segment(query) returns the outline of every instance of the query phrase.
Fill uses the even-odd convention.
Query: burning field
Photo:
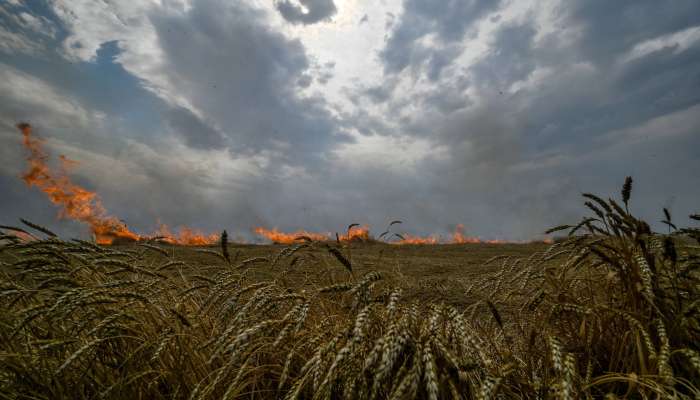
[[[58,168],[51,168],[50,163],[50,156],[44,148],[43,141],[34,135],[31,124],[21,123],[16,126],[23,135],[23,144],[28,154],[27,158],[28,168],[21,178],[28,186],[37,188],[46,194],[51,203],[58,207],[60,217],[76,220],[87,225],[97,244],[104,245],[156,240],[170,244],[190,246],[200,246],[216,244],[219,239],[219,233],[207,233],[188,227],[181,227],[174,233],[166,224],[160,224],[156,232],[146,235],[131,231],[118,217],[109,214],[102,204],[101,198],[98,194],[72,182],[69,175],[71,168],[80,163],[60,154]],[[477,243],[502,244],[507,242],[500,240],[483,240],[477,237],[465,235],[465,226],[459,223],[450,238],[443,240],[434,235],[422,237],[392,232],[391,228],[402,221],[393,221],[379,237],[374,239],[367,225],[351,224],[343,234],[322,233],[303,230],[292,232],[282,232],[275,228],[255,227],[251,230],[260,237],[279,244],[290,244],[306,239],[317,241],[369,241],[389,239],[391,244],[454,244]],[[544,242],[552,242],[545,237]]]
[[[669,1],[301,0],[0,0],[0,400],[104,399],[185,400],[700,400],[700,117],[700,0]]]
[[[27,172],[21,177],[26,184],[37,188],[47,195],[51,203],[59,207],[59,215],[63,218],[70,218],[86,224],[93,235],[97,244],[106,245],[117,243],[132,242],[157,238],[168,243],[184,245],[203,245],[215,243],[218,239],[218,234],[207,234],[188,228],[183,228],[177,233],[172,233],[166,225],[161,225],[157,231],[148,236],[141,235],[131,231],[127,226],[116,217],[108,214],[103,205],[99,195],[72,182],[68,174],[71,168],[79,163],[62,155],[59,156],[60,166],[56,171],[49,167],[49,156],[44,149],[42,140],[34,136],[31,125],[27,123],[22,123],[17,126],[23,136],[23,144],[28,153],[27,161],[29,166]]]
[[[22,124],[23,143],[28,151],[29,168],[22,178],[27,184],[44,192],[64,217],[87,224],[95,241],[63,240],[48,229],[23,219],[24,227],[0,226],[0,392],[4,398],[293,399],[360,399],[661,398],[696,399],[700,397],[700,229],[679,228],[664,209],[669,234],[653,233],[647,223],[628,212],[633,180],[626,179],[621,202],[584,193],[590,217],[549,230],[567,234],[556,242],[509,243],[484,241],[467,235],[461,225],[448,238],[411,236],[395,232],[402,221],[394,221],[375,238],[365,225],[352,224],[342,233],[298,231],[288,233],[256,226],[252,231],[275,244],[259,245],[229,242],[227,232],[206,234],[186,227],[173,232],[164,225],[149,235],[135,233],[103,207],[100,196],[72,182],[68,174],[76,162],[60,156],[58,169],[49,168],[49,156],[28,124]]]

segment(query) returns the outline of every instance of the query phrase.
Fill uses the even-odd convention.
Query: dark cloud
[[[292,154],[284,154],[285,163],[310,163],[330,147],[346,139],[328,110],[322,98],[299,98],[297,86],[308,86],[310,64],[302,44],[296,40],[291,40],[269,28],[258,11],[240,3],[231,3],[214,0],[196,2],[188,13],[153,15],[151,19],[158,33],[169,69],[165,72],[207,119],[215,120],[223,133],[228,137],[237,149],[252,152],[268,150],[280,144],[293,145],[297,150]],[[209,83],[216,83],[216,88],[212,89]]]
[[[25,54],[43,58],[52,53],[57,45],[65,36],[65,31],[61,29],[56,16],[51,11],[47,4],[40,3],[30,6],[20,3],[5,2],[0,5],[0,54]]]
[[[311,24],[330,19],[337,11],[336,7],[333,0],[298,0],[299,4],[295,4],[289,0],[277,0],[275,4],[278,10],[285,20],[295,24]]]
[[[590,141],[590,138],[604,135],[613,130],[636,125],[653,118],[683,109],[700,102],[700,95],[690,88],[700,86],[700,76],[692,71],[700,69],[700,43],[696,43],[678,54],[674,49],[663,49],[626,62],[623,56],[637,44],[632,41],[623,51],[618,47],[606,58],[614,61],[600,66],[595,59],[582,60],[576,58],[582,43],[590,40],[585,36],[563,47],[552,48],[546,38],[539,44],[534,44],[535,25],[504,26],[496,35],[493,50],[484,58],[470,68],[473,82],[479,89],[482,98],[488,98],[518,113],[522,134],[535,148],[554,147],[559,145],[577,147]],[[510,91],[511,85],[528,81],[532,83]],[[545,75],[537,81],[533,75],[538,70]],[[680,21],[674,32],[686,28]],[[624,35],[619,41],[630,41]],[[595,27],[590,27],[591,32],[596,31]],[[592,25],[597,21],[587,21]]]
[[[389,12],[388,12],[386,13],[385,14],[385,23],[384,28],[385,26],[385,31],[389,31],[395,23],[396,17],[393,13]]]
[[[605,66],[615,61],[617,57],[631,46],[643,41],[690,27],[700,25],[700,3],[693,0],[624,0],[616,2],[612,5],[604,0],[595,0],[591,1],[576,1],[568,3],[559,10],[569,26],[580,29],[581,38],[576,41],[576,57]]]
[[[468,88],[471,86],[471,82],[464,76],[460,76],[448,84],[439,84],[427,92],[421,98],[421,103],[425,109],[429,110],[433,109],[445,115],[447,115],[474,104],[467,93]]]
[[[11,59],[29,73],[0,63],[0,74],[7,75],[0,87],[3,100],[0,110],[1,121],[11,121],[1,129],[2,137],[20,137],[13,125],[18,120],[30,120],[43,136],[58,140],[75,151],[76,145],[86,152],[76,155],[87,168],[76,171],[75,177],[87,187],[101,194],[108,210],[142,232],[152,231],[158,219],[173,226],[185,224],[206,229],[220,230],[222,221],[236,221],[236,227],[244,232],[263,221],[290,229],[289,219],[269,220],[270,212],[262,209],[262,198],[279,199],[299,187],[296,183],[284,183],[305,174],[319,178],[329,151],[338,145],[349,141],[340,123],[328,112],[325,100],[317,96],[299,96],[298,88],[310,84],[312,73],[325,81],[332,78],[333,61],[312,68],[302,45],[267,26],[265,14],[244,4],[205,0],[199,2],[188,12],[166,12],[150,15],[168,64],[167,69],[154,71],[172,82],[173,96],[188,98],[193,108],[164,103],[142,87],[143,81],[124,78],[125,70],[116,62],[121,50],[116,40],[102,45],[94,62],[76,64],[56,58],[40,62]],[[242,171],[216,171],[228,161],[203,163],[192,160],[210,158],[205,154],[229,147],[233,161]],[[4,146],[1,152],[16,155],[21,147],[17,139],[16,146]],[[11,180],[17,193],[27,190],[15,174]],[[185,149],[171,148],[173,135],[186,145]],[[18,157],[12,157],[12,166],[21,166],[24,162]],[[290,209],[296,207],[295,196],[288,194]],[[36,202],[31,207],[47,208],[48,203]],[[319,181],[312,181],[315,193],[320,191]],[[75,78],[80,75],[88,81],[83,84]],[[222,182],[221,174],[232,175]]]
[[[414,68],[420,67],[427,62],[431,71],[430,76],[434,78],[439,74],[440,70],[460,53],[452,49],[447,50],[443,47],[460,42],[473,24],[486,14],[498,8],[501,2],[485,0],[453,1],[429,2],[418,0],[405,0],[403,4],[403,12],[398,23],[394,26],[380,55],[386,73],[397,73],[410,66]],[[435,36],[436,42],[429,45],[423,44],[419,41],[431,34]]]
[[[306,88],[311,84],[314,79],[320,84],[323,85],[327,84],[334,76],[335,62],[331,61],[320,64],[316,62],[312,63],[311,69],[308,78],[308,85],[302,87]]]
[[[168,110],[165,116],[165,121],[175,134],[179,135],[184,139],[186,144],[194,148],[207,149],[214,149],[224,147],[225,142],[222,134],[208,125],[189,110],[181,107]]]
[[[525,79],[531,74],[536,67],[538,60],[535,53],[533,40],[536,33],[535,28],[529,24],[502,27],[496,34],[494,42],[490,46],[491,50],[486,57],[471,68],[477,84],[488,89],[501,92],[514,82]]]
[[[390,99],[393,93],[394,88],[386,85],[378,85],[365,89],[363,94],[368,98],[375,104],[383,103]]]
[[[313,80],[313,78],[309,75],[301,75],[297,81],[297,85],[301,88],[306,88],[310,86]]]
[[[496,224],[508,225],[514,234],[575,218],[578,192],[597,191],[614,195],[624,176],[631,174],[641,181],[655,182],[660,172],[692,181],[687,166],[700,164],[700,152],[681,149],[682,143],[696,149],[700,144],[700,125],[695,119],[677,118],[690,126],[675,138],[662,139],[666,127],[624,150],[626,141],[612,132],[631,130],[674,112],[684,116],[700,102],[700,94],[692,88],[700,87],[699,42],[682,49],[671,45],[627,62],[623,57],[638,43],[698,25],[700,2],[681,2],[677,11],[673,5],[650,2],[566,2],[559,9],[558,21],[551,32],[535,40],[540,28],[530,17],[499,26],[485,55],[459,73],[443,76],[445,66],[455,67],[456,55],[439,56],[454,37],[466,34],[475,21],[466,19],[450,29],[451,24],[430,25],[438,11],[421,9],[409,0],[404,3],[405,13],[397,23],[381,54],[387,78],[396,76],[405,70],[411,71],[411,80],[433,80],[435,89],[414,93],[410,100],[393,92],[396,83],[390,81],[365,93],[370,98],[380,99],[394,115],[401,115],[399,131],[429,140],[436,146],[444,146],[450,155],[446,161],[425,167],[440,178],[430,185],[434,199],[466,198],[471,207],[446,206],[455,214],[466,213],[483,231],[490,221],[479,217],[480,208]],[[697,197],[679,180],[674,184],[666,183],[661,194],[644,185],[636,209],[653,220],[667,197]],[[437,45],[425,46],[416,41],[431,33],[438,39]],[[684,214],[693,211],[690,202],[674,203]],[[655,151],[655,146],[669,146],[665,152]],[[603,145],[600,140],[615,136]],[[470,95],[479,100],[475,103],[469,101]],[[486,15],[488,7],[478,15]]]
[[[696,1],[561,1],[547,26],[528,13],[513,20],[503,9],[505,2],[404,0],[402,14],[385,16],[389,31],[379,56],[385,71],[380,83],[349,82],[342,93],[353,107],[337,107],[325,93],[308,94],[343,72],[343,60],[314,60],[302,43],[273,28],[266,13],[242,1],[200,0],[187,9],[154,8],[147,21],[154,26],[164,63],[152,72],[167,83],[162,98],[145,88],[148,75],[137,78],[119,65],[122,46],[118,39],[101,44],[94,60],[82,63],[0,54],[0,138],[11,145],[0,147],[0,156],[6,161],[0,174],[4,196],[0,202],[7,223],[34,214],[36,222],[55,227],[53,210],[17,178],[24,166],[15,121],[30,119],[55,151],[71,151],[84,162],[74,178],[102,195],[109,210],[142,232],[151,230],[157,218],[172,225],[187,224],[206,229],[248,232],[251,226],[263,225],[289,229],[340,230],[352,222],[368,223],[378,230],[395,217],[407,222],[401,227],[412,234],[447,233],[460,221],[472,233],[494,238],[527,239],[554,225],[575,221],[584,211],[578,194],[589,191],[616,197],[625,175],[635,176],[632,210],[655,222],[662,206],[670,206],[677,217],[697,211],[700,157],[700,43],[670,44],[636,55],[629,53],[637,44],[700,25],[700,4]],[[293,1],[281,1],[276,7],[289,22],[305,24],[328,19],[336,12],[331,1],[300,1],[307,13]],[[469,40],[485,41],[486,51],[467,63],[459,59]],[[477,38],[475,27],[489,19],[497,25],[492,35]],[[12,33],[31,40],[32,32],[13,27]],[[83,233],[80,226],[66,225],[70,235]]]

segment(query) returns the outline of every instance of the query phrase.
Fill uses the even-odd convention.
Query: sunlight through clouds
[[[658,170],[684,178],[667,183],[679,213],[690,212],[700,184],[682,165],[697,165],[698,121],[687,116],[700,102],[697,71],[700,65],[700,2],[685,0],[672,3],[644,0],[631,4],[589,1],[515,1],[325,0],[142,0],[111,2],[58,0],[44,4],[13,1],[0,4],[0,75],[2,138],[16,138],[15,122],[26,119],[35,122],[38,132],[85,156],[101,178],[90,178],[83,169],[79,176],[99,187],[114,210],[130,218],[174,217],[186,223],[197,218],[204,226],[216,226],[216,219],[203,218],[193,210],[225,203],[215,197],[234,199],[235,207],[221,206],[222,218],[239,218],[243,227],[275,216],[281,229],[298,222],[294,216],[286,217],[275,199],[285,198],[285,207],[297,209],[311,202],[318,211],[313,225],[321,230],[334,230],[353,216],[364,215],[368,223],[386,219],[386,201],[395,200],[397,216],[414,215],[416,228],[443,234],[454,227],[455,219],[468,219],[480,235],[517,239],[530,237],[574,213],[569,206],[581,188],[595,186],[601,192],[614,191],[634,163],[635,180],[658,179]],[[652,192],[638,203],[641,216],[652,215],[669,199]],[[173,198],[188,202],[187,211],[178,213],[176,206],[156,210],[160,200]],[[9,177],[21,168],[21,157],[4,149],[16,164],[1,171]],[[673,132],[658,153],[657,129]],[[628,145],[636,150],[615,155],[602,148],[623,148]],[[126,170],[141,180],[117,179]],[[159,182],[158,190],[146,191],[146,182]],[[417,200],[406,200],[408,187]]]

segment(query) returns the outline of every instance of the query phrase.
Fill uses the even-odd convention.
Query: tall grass
[[[48,238],[26,242],[24,229],[3,227],[0,252],[0,394],[4,398],[170,398],[183,399],[258,398],[309,399],[332,398],[364,399],[615,398],[700,398],[700,281],[699,230],[671,228],[671,234],[658,234],[628,212],[631,180],[623,188],[623,205],[585,193],[592,215],[575,225],[556,227],[569,233],[568,239],[552,245],[547,251],[522,260],[498,259],[501,268],[470,284],[464,295],[477,300],[462,309],[439,303],[420,303],[403,300],[401,282],[391,286],[376,272],[357,277],[341,246],[306,241],[267,258],[232,261],[226,244],[207,268],[194,268],[152,242],[126,249],[97,246],[88,242],[60,240],[43,227],[30,225]],[[288,283],[288,270],[314,256],[313,249],[323,249],[348,270],[348,281],[329,286],[316,281],[302,290]],[[255,281],[248,270],[267,267],[279,271],[272,281]]]

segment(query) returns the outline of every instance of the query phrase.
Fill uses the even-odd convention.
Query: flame
[[[366,241],[370,239],[369,230],[369,226],[363,225],[365,226],[354,226],[345,234],[339,236],[339,241]]]
[[[452,235],[451,243],[457,244],[472,243],[482,243],[482,240],[480,238],[476,237],[465,236],[464,231],[465,229],[463,224],[457,224],[455,231]]]
[[[21,177],[28,186],[35,186],[47,195],[52,203],[60,207],[59,214],[60,218],[70,218],[87,224],[94,236],[96,243],[106,245],[125,241],[130,242],[155,238],[171,244],[200,246],[218,243],[219,235],[215,233],[209,234],[187,227],[182,227],[174,234],[166,224],[159,224],[159,228],[153,235],[143,236],[129,230],[124,222],[107,213],[98,194],[73,183],[68,176],[69,170],[80,164],[78,161],[72,160],[63,155],[59,156],[60,166],[57,171],[52,171],[47,162],[49,158],[43,147],[44,140],[32,136],[32,126],[27,123],[21,123],[16,126],[22,131],[24,147],[29,151],[27,158],[29,168]],[[302,235],[316,241],[332,240],[330,233],[315,233],[302,230],[285,234],[275,228],[269,230],[258,226],[253,232],[276,243],[289,244],[298,241]],[[456,244],[475,243],[502,244],[507,242],[500,240],[483,240],[477,237],[466,236],[464,226],[458,224],[448,243]],[[369,226],[354,226],[345,234],[339,235],[338,239],[344,242],[357,240],[364,241],[371,239]],[[403,235],[403,239],[392,244],[437,244],[442,242],[435,235],[424,237],[408,235]],[[552,239],[547,237],[541,241],[548,244],[553,243]]]
[[[403,239],[397,242],[393,242],[393,243],[401,245],[415,244],[422,245],[438,244],[439,242],[438,238],[434,236],[422,237],[405,234],[402,235]]]
[[[508,241],[494,239],[490,240],[484,240],[478,237],[470,236],[465,236],[465,229],[463,224],[458,224],[448,241],[440,241],[440,239],[434,235],[428,236],[427,237],[415,236],[407,234],[402,235],[403,239],[392,243],[400,245],[411,244],[427,245],[444,243],[442,244],[498,244],[513,243]]]
[[[28,186],[35,186],[47,195],[51,202],[60,207],[59,217],[73,219],[87,224],[94,236],[97,244],[107,245],[122,241],[131,242],[149,238],[133,232],[118,218],[107,213],[98,194],[73,183],[68,176],[68,171],[80,163],[63,155],[59,155],[60,167],[57,172],[51,170],[47,162],[49,158],[43,147],[44,140],[32,136],[32,126],[27,123],[21,123],[16,126],[23,134],[23,144],[29,153],[27,157],[29,168],[21,177]],[[215,243],[218,239],[217,234],[205,235],[187,228],[180,229],[179,235],[175,235],[161,225],[161,233],[157,236],[164,236],[163,240],[173,244],[198,245]]]
[[[67,174],[68,168],[77,165],[77,161],[69,160],[66,156],[61,156],[61,169],[56,173],[52,172],[47,163],[48,155],[43,149],[43,141],[32,136],[32,129],[29,124],[24,123],[17,125],[23,135],[23,144],[29,152],[27,159],[29,168],[22,178],[28,186],[35,186],[46,193],[52,203],[61,207],[59,216],[63,218],[71,218],[88,224],[96,238],[96,242],[100,244],[110,244],[117,239],[122,239],[134,241],[140,239],[139,235],[132,232],[120,221],[115,217],[107,215],[99,197],[96,193],[87,190],[71,182]]]
[[[171,231],[168,226],[164,224],[160,224],[159,229],[155,232],[156,237],[160,237],[162,241],[172,244],[192,246],[202,246],[217,243],[220,237],[217,233],[206,234],[198,230],[187,227],[180,228],[178,233],[176,234]]]
[[[256,234],[265,238],[275,243],[284,244],[289,244],[297,242],[301,239],[302,236],[307,237],[315,241],[328,241],[333,240],[331,233],[317,233],[304,230],[298,230],[294,232],[285,233],[280,231],[276,228],[270,230],[263,227],[256,227],[252,229]],[[365,225],[366,226],[353,226],[348,233],[337,236],[341,242],[354,241],[365,241],[370,240],[369,227]]]
[[[257,234],[266,238],[274,243],[287,244],[295,243],[300,240],[300,237],[304,236],[316,241],[324,241],[330,239],[330,233],[314,233],[303,230],[299,230],[295,232],[287,233],[282,232],[275,228],[271,230],[261,227],[256,227],[252,230]]]

